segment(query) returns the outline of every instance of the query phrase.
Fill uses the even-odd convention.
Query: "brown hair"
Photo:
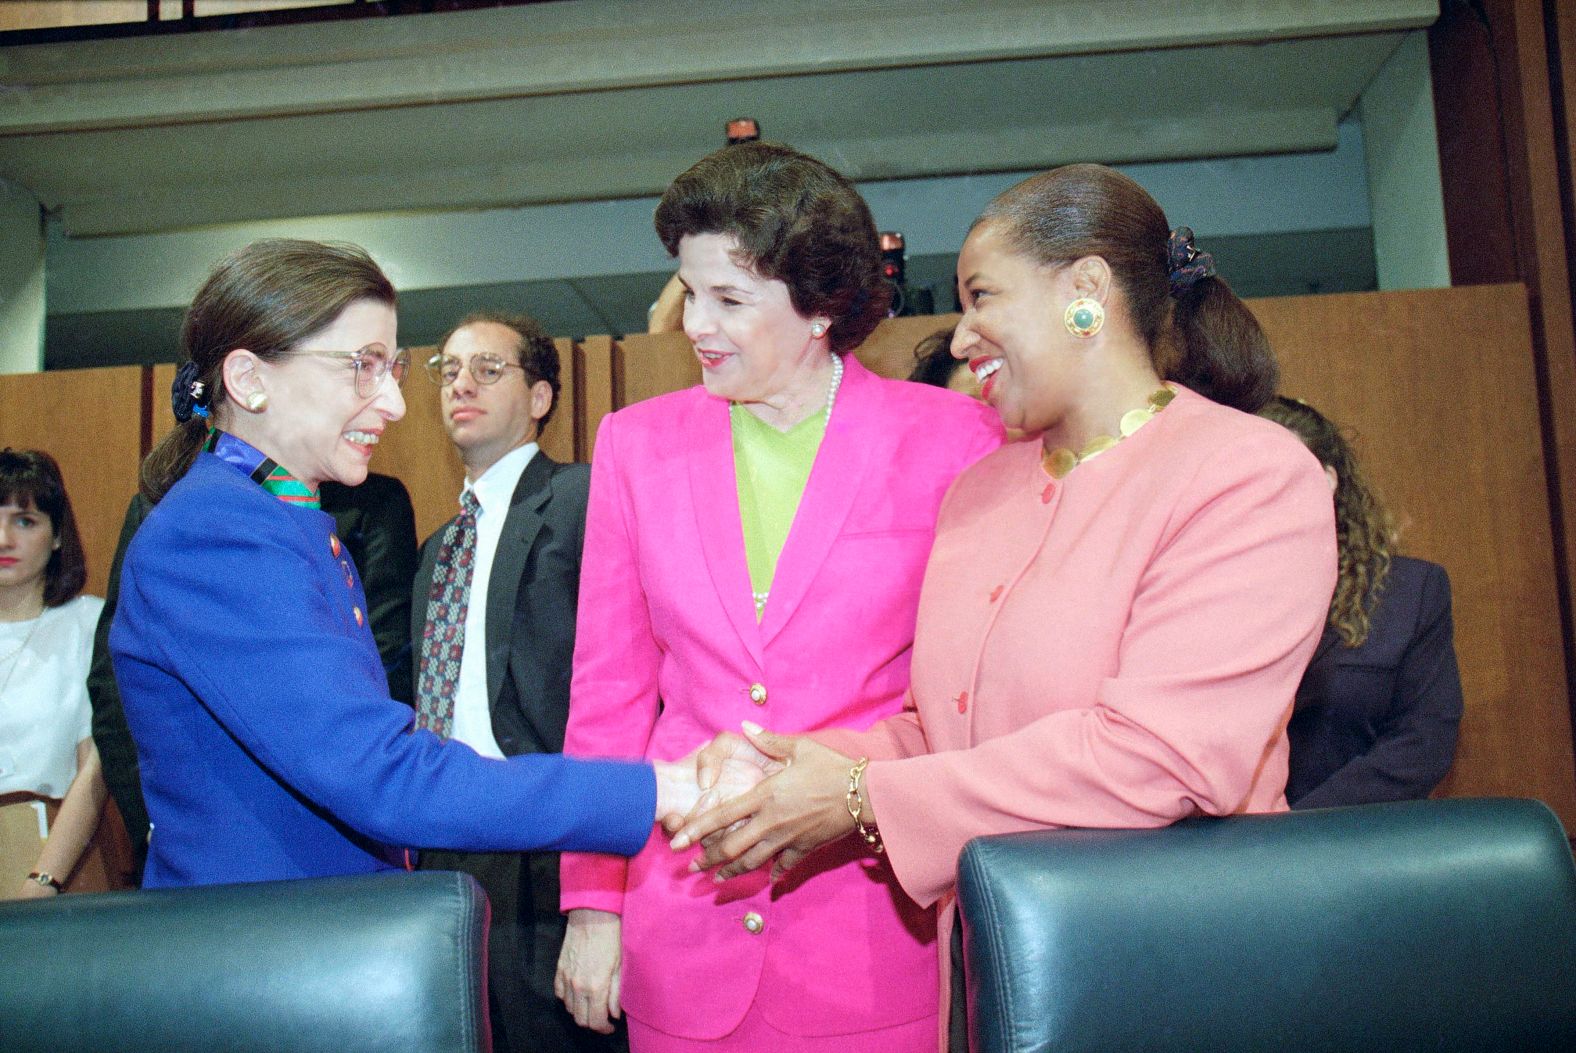
[[[819,160],[778,144],[758,141],[731,145],[709,155],[675,179],[661,199],[655,214],[655,228],[667,251],[676,257],[682,237],[708,233],[728,235],[738,244],[737,263],[763,278],[784,281],[795,309],[801,316],[823,315],[830,319],[829,346],[837,354],[860,346],[886,314],[891,293],[882,276],[877,232],[871,212],[852,182]]]
[[[331,324],[354,301],[369,299],[392,307],[397,303],[393,285],[369,255],[357,245],[288,239],[265,239],[249,244],[222,259],[200,289],[186,314],[180,339],[188,363],[176,387],[189,389],[194,381],[202,386],[196,404],[215,413],[225,405],[222,365],[231,351],[243,347],[269,363],[285,357],[309,336]],[[152,450],[141,466],[140,487],[146,499],[156,503],[189,468],[203,444],[208,423],[200,413],[184,420]],[[192,404],[189,391],[171,393],[177,403]]]
[[[58,607],[76,596],[85,584],[87,571],[85,554],[70,501],[58,463],[46,451],[20,450],[7,447],[0,454],[0,505],[13,504],[22,508],[30,508],[50,517],[53,538],[60,543],[52,552],[45,569],[44,603],[46,607]]]
[[[1336,425],[1305,402],[1277,395],[1259,413],[1293,431],[1323,465],[1334,470],[1338,478],[1334,498],[1338,546],[1338,579],[1326,623],[1338,633],[1345,647],[1357,647],[1367,639],[1371,624],[1371,616],[1389,574],[1396,532],[1391,515],[1359,466],[1351,444]]]
[[[1220,403],[1252,413],[1265,404],[1275,391],[1279,372],[1268,342],[1256,320],[1223,279],[1211,273],[1174,287],[1168,248],[1171,232],[1163,210],[1137,182],[1107,166],[1075,163],[1024,180],[995,198],[973,225],[997,224],[1012,246],[1044,266],[1062,266],[1085,256],[1100,256],[1110,267],[1136,331],[1149,348],[1157,370],[1165,379],[1177,381]]]
[[[547,425],[557,408],[561,384],[561,363],[556,345],[539,322],[529,315],[488,309],[470,313],[444,333],[436,344],[440,353],[457,331],[472,324],[489,323],[500,325],[512,331],[516,337],[516,364],[523,368],[527,389],[539,380],[549,383],[552,393],[552,401],[547,411],[537,423],[538,435]]]
[[[955,327],[948,327],[925,336],[916,346],[914,352],[914,364],[906,380],[946,388],[958,370],[965,368],[964,362],[952,356],[950,349]]]

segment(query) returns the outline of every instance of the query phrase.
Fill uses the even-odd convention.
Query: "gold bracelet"
[[[878,830],[873,823],[867,825],[862,818],[864,806],[860,783],[869,762],[869,757],[861,757],[850,770],[846,798],[846,806],[861,839],[877,854],[884,853],[884,847]]]
[[[27,875],[27,879],[52,890],[57,894],[64,891],[63,885],[48,872],[40,871],[35,871]]]

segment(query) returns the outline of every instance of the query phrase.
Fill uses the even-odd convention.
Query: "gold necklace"
[[[1064,446],[1042,453],[1042,466],[1053,478],[1060,480],[1080,464],[1115,446],[1145,425],[1174,399],[1175,391],[1168,387],[1163,387],[1152,393],[1144,407],[1127,411],[1120,419],[1118,436],[1100,435],[1092,437],[1078,453]]]

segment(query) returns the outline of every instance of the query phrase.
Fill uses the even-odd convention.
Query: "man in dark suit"
[[[563,750],[589,478],[587,465],[554,463],[535,442],[553,413],[560,388],[557,348],[532,318],[491,312],[469,316],[444,337],[427,370],[440,387],[442,419],[467,471],[460,514],[423,544],[411,609],[418,723],[465,742],[484,755],[502,756]],[[494,1048],[500,1051],[625,1049],[622,1031],[608,1037],[578,1028],[553,993],[553,980],[563,935],[556,853],[480,854],[423,851],[421,868],[462,870],[478,878],[493,905],[488,964]]]

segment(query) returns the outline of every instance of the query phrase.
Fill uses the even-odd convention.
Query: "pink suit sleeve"
[[[654,637],[639,573],[637,542],[626,482],[616,452],[619,420],[609,416],[601,425],[592,466],[579,599],[579,610],[569,715],[563,752],[573,755],[643,757],[657,717],[660,652]],[[564,852],[560,861],[561,910],[585,908],[621,913],[628,865],[624,856]]]
[[[1222,814],[1284,807],[1284,728],[1297,684],[1319,636],[1334,584],[1336,561],[1332,512],[1325,481],[1314,465],[1239,452],[1240,459],[1217,458],[1204,467],[1186,491],[1198,497],[1177,506],[1174,522],[1143,572],[1120,647],[1117,674],[1104,678],[1088,705],[1029,718],[1017,730],[963,749],[871,764],[866,784],[892,864],[904,889],[921,905],[931,905],[953,887],[959,852],[975,836],[1054,827],[1156,827],[1193,814]]]

